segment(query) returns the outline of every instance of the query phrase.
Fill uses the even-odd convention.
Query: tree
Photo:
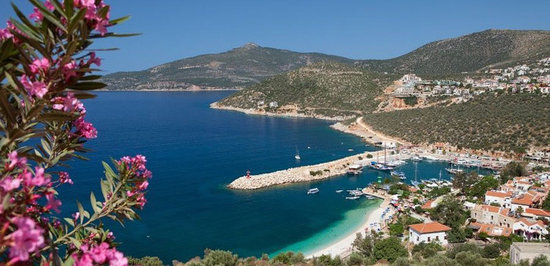
[[[513,161],[509,163],[501,170],[500,178],[501,176],[501,183],[505,183],[509,180],[515,177],[520,176],[524,176],[528,174],[525,163]]]
[[[155,257],[145,256],[147,257],[137,258],[128,257],[128,265],[133,265],[152,266],[163,266],[164,264],[160,258],[156,257]]]
[[[468,190],[466,194],[471,197],[475,197],[482,198],[488,190],[498,187],[499,183],[499,181],[492,176],[486,176],[477,182]]]
[[[365,265],[366,263],[365,264],[366,259],[365,258],[362,254],[357,252],[353,252],[350,256],[347,262],[347,265],[352,266],[356,266]]]
[[[392,236],[402,236],[404,232],[404,225],[400,222],[396,222],[398,223],[390,224],[389,229],[391,237]]]
[[[491,244],[486,246],[485,246],[482,251],[482,256],[485,258],[496,258],[500,256],[500,251],[499,244]]]
[[[455,260],[461,265],[487,265],[489,261],[489,260],[484,258],[478,253],[466,251],[462,252],[460,252],[456,255]]]
[[[90,48],[94,39],[117,35],[107,29],[127,19],[125,18],[110,20],[110,7],[101,0],[91,1],[72,1],[49,0],[44,2],[33,0],[34,12],[27,18],[16,5],[12,5],[17,18],[9,21],[7,29],[0,29],[0,153],[1,160],[0,197],[3,201],[0,213],[1,234],[0,255],[5,264],[105,264],[122,265],[128,262],[122,253],[117,250],[113,234],[105,227],[103,219],[108,217],[121,223],[139,218],[136,211],[146,205],[145,193],[151,173],[146,168],[145,156],[124,157],[109,164],[103,163],[105,177],[100,180],[102,199],[90,194],[91,212],[85,210],[81,203],[77,202],[78,209],[72,214],[60,216],[60,203],[57,188],[73,183],[67,168],[71,160],[84,158],[86,140],[97,137],[97,131],[91,123],[86,120],[86,110],[81,100],[94,97],[89,91],[105,87],[103,83],[96,81],[101,77],[93,74],[102,62]]]
[[[390,262],[394,262],[398,257],[404,257],[408,256],[408,253],[404,246],[401,243],[400,239],[395,237],[389,237],[376,242],[373,249],[373,255],[376,260],[380,260],[384,259]]]
[[[547,196],[543,202],[541,207],[545,210],[548,211],[550,211],[550,196]]]
[[[354,248],[367,258],[373,257],[372,256],[375,243],[379,240],[378,236],[375,233],[367,234],[363,238],[363,234],[359,233],[356,234],[356,239],[353,241],[352,246]]]
[[[462,226],[465,222],[467,217],[466,213],[462,207],[461,202],[451,195],[446,195],[443,199],[430,213],[431,217],[436,220],[452,228],[458,228]]]
[[[548,261],[548,257],[544,255],[540,255],[536,257],[532,260],[531,266],[550,266],[550,262]]]

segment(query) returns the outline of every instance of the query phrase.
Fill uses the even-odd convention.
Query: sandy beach
[[[349,256],[352,252],[352,244],[356,237],[356,234],[359,233],[365,234],[365,232],[370,232],[371,228],[376,230],[379,227],[372,228],[370,224],[378,223],[379,225],[383,225],[386,218],[394,214],[394,210],[390,205],[390,200],[387,196],[383,201],[378,208],[370,212],[364,223],[362,224],[351,233],[347,235],[342,239],[325,247],[321,247],[320,249],[304,255],[308,258],[314,257],[318,257],[322,255],[326,255],[345,257]],[[382,216],[384,212],[389,207],[389,211],[384,215],[384,219]]]

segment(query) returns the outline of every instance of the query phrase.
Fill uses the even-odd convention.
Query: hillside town
[[[550,94],[550,58],[544,58],[530,65],[524,64],[502,69],[497,68],[486,70],[484,73],[485,78],[476,79],[467,77],[461,81],[453,80],[424,80],[420,77],[414,74],[405,74],[399,81],[400,85],[392,92],[392,96],[397,97],[426,97],[447,96],[468,98],[485,93],[491,92],[514,93],[531,93]]]

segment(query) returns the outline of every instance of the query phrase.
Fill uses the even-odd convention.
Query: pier
[[[307,182],[326,179],[332,177],[346,174],[350,165],[357,164],[365,167],[378,156],[383,156],[384,151],[375,151],[357,154],[333,161],[319,164],[291,168],[274,172],[247,176],[248,175],[242,176],[230,183],[227,187],[232,189],[245,190],[253,190],[278,185],[302,182]],[[388,155],[386,159],[391,160],[398,155]],[[373,158],[366,158],[370,154]]]

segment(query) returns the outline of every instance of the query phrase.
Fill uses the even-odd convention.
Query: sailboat
[[[296,152],[295,156],[294,156],[296,160],[301,160],[301,158],[299,154],[299,152],[296,146]]]
[[[411,180],[411,183],[413,186],[418,186],[420,184],[417,179],[417,164],[415,161],[414,165],[415,163],[415,178],[412,182]]]
[[[450,168],[446,168],[445,170],[451,174],[456,174],[461,173],[463,172],[462,168],[461,170],[458,164],[456,169],[454,168],[453,167],[452,163]]]

